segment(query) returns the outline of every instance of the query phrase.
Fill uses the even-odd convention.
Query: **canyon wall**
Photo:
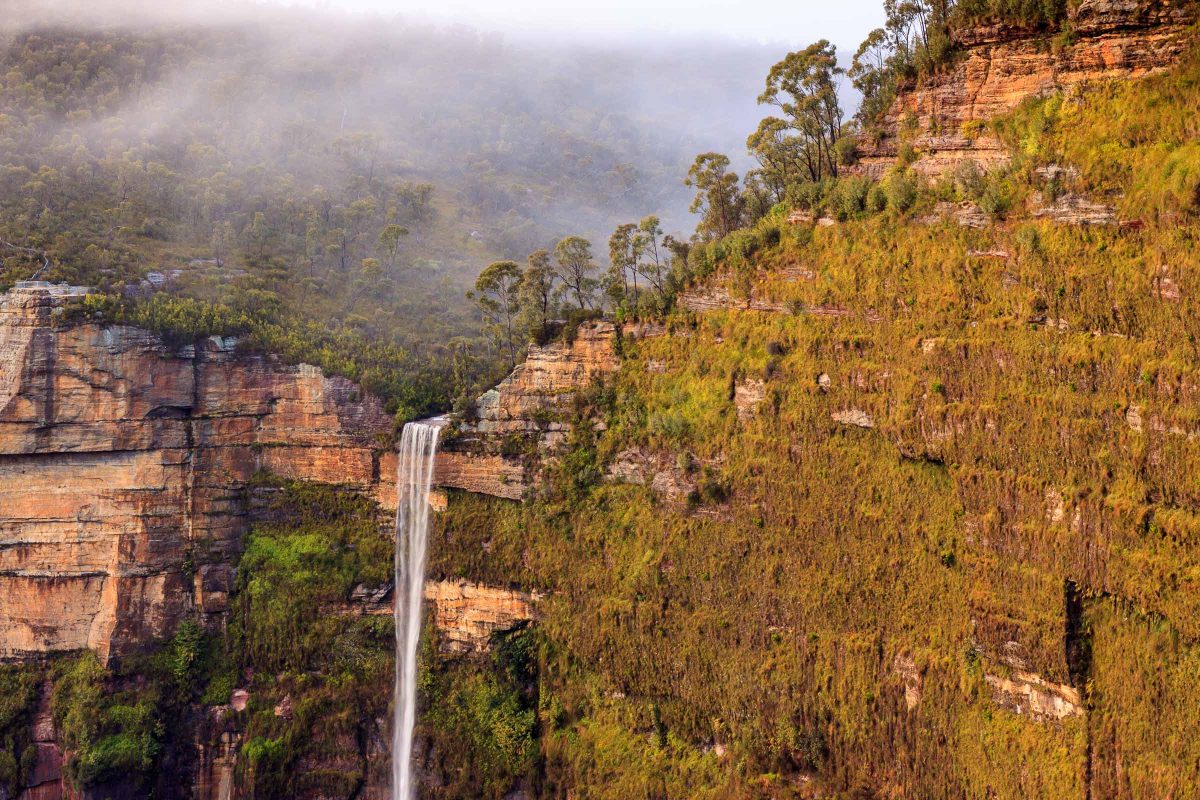
[[[495,387],[479,397],[458,429],[446,437],[436,457],[434,485],[519,500],[535,481],[544,456],[551,456],[563,446],[571,426],[572,401],[576,395],[594,382],[615,372],[620,366],[621,339],[635,340],[664,333],[660,325],[636,324],[619,327],[604,319],[582,322],[568,341],[558,338],[543,345],[531,344],[525,360]]]
[[[258,486],[257,474],[348,486],[394,510],[396,457],[391,447],[392,420],[379,402],[348,381],[306,365],[290,366],[268,356],[240,351],[235,340],[216,338],[176,347],[151,332],[130,327],[66,321],[66,313],[88,290],[29,282],[0,297],[0,660],[35,658],[49,653],[90,649],[106,661],[170,635],[181,620],[195,614],[216,625],[224,619],[245,532],[255,521],[272,519],[269,486]],[[592,326],[571,345],[537,348],[532,364],[501,385],[504,401],[479,417],[483,436],[514,433],[595,374],[615,368],[612,327]],[[495,632],[515,629],[534,619],[536,595],[467,582],[430,582],[424,595],[446,653],[464,655],[486,652]],[[231,704],[204,709],[195,734],[194,797],[215,799],[237,797],[235,774],[243,735],[236,695]],[[24,799],[74,796],[60,769],[64,757],[48,709],[48,681],[33,726],[38,759]],[[333,759],[366,759],[365,797],[387,797],[387,719],[366,725],[376,733],[367,743],[348,741],[334,749]],[[391,586],[357,588],[345,613],[391,614]],[[484,487],[502,485],[482,458]],[[319,771],[331,765],[316,762],[305,768]]]
[[[394,457],[386,446],[392,422],[379,403],[345,379],[325,376],[310,365],[288,366],[266,356],[239,353],[233,341],[216,337],[175,349],[148,331],[118,326],[58,324],[65,305],[80,291],[35,284],[19,287],[0,298],[0,659],[90,647],[104,659],[171,632],[184,614],[221,615],[225,610],[241,538],[249,523],[248,485],[260,470],[284,477],[354,485],[394,508],[394,486],[379,477],[394,473]]]
[[[923,77],[916,86],[902,87],[875,134],[861,137],[853,172],[878,177],[895,164],[903,147],[910,144],[916,157],[912,169],[929,176],[940,176],[969,159],[985,169],[1007,163],[1009,156],[997,137],[983,123],[1016,107],[1023,100],[1071,90],[1091,81],[1141,77],[1176,65],[1187,48],[1196,13],[1193,4],[1166,0],[1083,0],[1070,12],[1064,33],[1056,35],[1000,24],[983,24],[955,33],[960,55],[934,75]]]

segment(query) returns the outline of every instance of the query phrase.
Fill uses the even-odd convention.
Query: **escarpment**
[[[650,324],[618,326],[604,319],[581,322],[567,340],[560,336],[544,344],[531,343],[524,361],[492,389],[480,396],[467,410],[460,425],[441,446],[436,459],[434,481],[438,486],[516,500],[521,499],[536,479],[543,462],[562,450],[572,423],[572,401],[577,394],[614,373],[619,368],[621,343],[663,334],[662,327]]]
[[[1071,6],[1061,33],[1028,30],[1008,24],[980,24],[954,33],[959,52],[949,64],[911,86],[903,86],[877,128],[860,136],[853,172],[878,177],[896,162],[903,148],[912,148],[912,169],[929,176],[943,175],[962,162],[971,161],[985,169],[1007,163],[1009,155],[987,122],[1010,111],[1026,99],[1075,89],[1090,82],[1137,78],[1165,70],[1177,63],[1190,44],[1197,9],[1193,3],[1167,0],[1084,0]]]
[[[384,445],[392,422],[379,403],[349,382],[305,366],[286,366],[267,356],[238,354],[234,342],[215,338],[176,348],[149,332],[127,327],[58,323],[66,296],[48,286],[19,287],[0,298],[0,586],[0,655],[7,658],[90,647],[104,658],[168,634],[186,614],[219,615],[225,611],[241,537],[250,521],[247,488],[257,473],[352,485],[393,505],[394,489],[385,479],[392,458]]]
[[[227,609],[242,538],[254,520],[268,518],[256,475],[351,486],[386,508],[395,508],[395,455],[389,446],[392,423],[379,402],[342,377],[327,377],[316,367],[285,365],[269,356],[239,352],[235,342],[215,337],[176,347],[152,333],[129,327],[62,323],[63,310],[83,291],[33,283],[0,296],[0,657],[8,659],[87,648],[107,659],[168,635],[192,612],[219,622]],[[482,399],[477,433],[493,439],[530,434],[549,447],[565,425],[545,417],[560,410],[572,391],[616,367],[613,326],[589,325],[570,347],[552,345],[536,350],[527,365]],[[525,483],[520,465],[508,469],[504,456],[450,453],[437,467],[443,484],[508,496]],[[469,649],[481,649],[488,636],[464,630],[451,636]],[[462,597],[461,610],[438,616],[448,621],[477,617],[469,600]],[[476,481],[468,465],[481,464]],[[487,586],[467,593],[487,595]]]

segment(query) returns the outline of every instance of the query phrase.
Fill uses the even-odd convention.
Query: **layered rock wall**
[[[437,453],[434,478],[435,485],[519,500],[535,479],[541,456],[552,455],[562,447],[570,428],[572,402],[576,395],[595,381],[616,372],[620,365],[620,341],[624,336],[633,339],[662,334],[661,326],[633,325],[620,328],[604,319],[582,323],[570,341],[556,340],[544,345],[531,344],[526,359],[495,387],[478,398],[470,416]]]
[[[981,124],[1010,111],[1025,99],[1072,89],[1090,81],[1140,77],[1168,68],[1178,62],[1188,46],[1196,14],[1194,4],[1165,0],[1082,0],[1070,13],[1066,26],[1070,34],[1054,35],[1002,25],[982,25],[956,33],[961,55],[943,71],[925,78],[915,87],[903,89],[882,121],[877,138],[863,137],[858,148],[859,161],[852,171],[877,177],[894,164],[904,143],[910,144],[918,157],[912,167],[922,174],[939,177],[968,159],[987,169],[1007,162],[1008,155],[998,138]]]
[[[0,659],[90,647],[105,658],[170,632],[182,615],[193,609],[210,616],[224,613],[242,536],[248,524],[247,485],[259,470],[285,477],[354,485],[394,506],[393,461],[383,447],[392,422],[379,403],[345,379],[327,377],[311,366],[286,366],[269,357],[238,353],[233,341],[214,338],[175,349],[150,332],[129,327],[59,324],[68,293],[42,284],[18,288],[0,298]]]

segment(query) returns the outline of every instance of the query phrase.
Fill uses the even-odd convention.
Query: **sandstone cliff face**
[[[1010,111],[1027,98],[1075,88],[1088,81],[1144,76],[1176,64],[1186,48],[1195,9],[1186,3],[1157,0],[1082,0],[1070,14],[1068,24],[1074,35],[1069,43],[1046,35],[999,25],[984,25],[956,34],[963,53],[947,71],[925,78],[920,85],[902,92],[883,119],[879,139],[859,141],[859,161],[853,171],[877,177],[893,165],[906,137],[919,156],[912,168],[931,177],[944,174],[960,163],[971,159],[984,169],[1008,162],[1008,155],[997,138],[978,124]]]
[[[613,373],[620,367],[619,337],[639,338],[663,333],[659,326],[627,326],[619,330],[613,323],[599,320],[582,323],[570,344],[557,340],[542,346],[531,344],[526,360],[495,387],[482,395],[455,437],[446,442],[436,457],[434,483],[440,487],[454,488],[511,499],[520,499],[535,479],[538,459],[530,455],[552,455],[564,442],[570,427],[571,402],[575,395],[596,380]]]
[[[541,595],[461,581],[430,581],[425,585],[424,598],[432,607],[434,621],[442,637],[441,644],[443,650],[455,653],[482,653],[490,648],[492,634],[513,630],[535,619],[535,606]]]
[[[536,606],[542,595],[462,580],[430,581],[425,582],[423,594],[426,612],[432,619],[440,634],[440,649],[446,653],[477,654],[489,651],[493,633],[512,631],[536,619]],[[389,616],[394,612],[394,598],[389,585],[372,592],[361,586],[355,590],[350,603],[340,610],[344,613]]]
[[[327,377],[311,366],[286,366],[270,358],[236,353],[233,342],[216,338],[174,350],[152,333],[127,327],[56,324],[68,294],[43,285],[19,288],[0,298],[0,659],[90,647],[105,658],[170,632],[183,614],[195,608],[204,616],[224,613],[242,535],[248,525],[246,483],[261,469],[285,477],[355,485],[394,506],[393,460],[382,457],[382,437],[392,423],[378,402],[344,379]]]

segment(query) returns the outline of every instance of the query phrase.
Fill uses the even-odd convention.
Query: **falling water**
[[[429,515],[428,493],[431,485],[434,459],[443,420],[435,419],[405,424],[402,432],[399,450],[397,481],[398,504],[396,524],[394,611],[396,646],[392,764],[392,800],[413,800],[412,747],[416,713],[416,665],[418,641],[421,624],[421,608]]]

